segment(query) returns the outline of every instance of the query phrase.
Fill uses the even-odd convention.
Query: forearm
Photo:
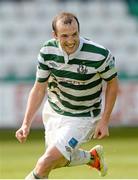
[[[107,85],[105,95],[105,102],[104,109],[102,117],[103,124],[104,123],[108,124],[110,119],[110,116],[112,112],[116,99],[118,90],[118,83],[116,78],[111,81],[107,83]]]
[[[45,91],[38,88],[34,85],[34,86],[30,92],[28,100],[26,109],[24,118],[23,123],[22,125],[25,126],[30,127],[34,116],[37,111],[39,108],[44,98],[46,92]]]

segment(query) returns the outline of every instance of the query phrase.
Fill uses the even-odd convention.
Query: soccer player
[[[47,148],[42,156],[38,160],[33,170],[25,179],[47,179],[52,169],[68,166],[73,166],[85,164],[98,170],[101,176],[107,175],[107,167],[104,160],[103,151],[103,147],[100,145],[94,146],[91,150],[87,151],[79,148],[81,144],[93,138],[100,139],[109,135],[108,126],[111,113],[116,99],[118,87],[117,76],[117,72],[115,66],[115,60],[110,51],[102,46],[97,44],[90,40],[80,37],[80,26],[77,17],[71,13],[63,12],[54,17],[52,24],[54,38],[46,42],[43,47],[42,47],[38,56],[38,63],[35,83],[29,95],[28,101],[24,118],[21,128],[16,131],[16,137],[21,143],[25,142],[29,133],[33,117],[40,106],[46,94],[47,94],[47,100],[43,109],[43,120],[45,128],[45,135]],[[102,91],[103,81],[106,81],[105,100],[103,111],[101,113],[102,95]]]

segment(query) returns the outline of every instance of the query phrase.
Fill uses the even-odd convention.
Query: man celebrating
[[[47,147],[43,155],[38,160],[33,170],[25,179],[47,179],[52,169],[67,166],[72,166],[86,164],[98,170],[101,176],[107,175],[107,167],[104,161],[103,148],[101,145],[94,146],[89,152],[78,148],[81,144],[93,138],[101,139],[109,135],[108,126],[111,113],[116,99],[118,86],[117,79],[117,73],[115,67],[115,60],[108,49],[106,49],[90,40],[80,37],[80,27],[79,22],[76,16],[70,13],[63,12],[57,15],[53,20],[52,25],[54,38],[45,43],[43,47],[42,47],[38,56],[38,63],[36,77],[36,81],[29,95],[27,106],[23,122],[21,128],[16,133],[16,137],[21,143],[25,142],[29,133],[33,117],[40,106],[46,94],[47,94],[47,100],[44,106],[43,113],[43,120],[45,128],[46,143]],[[101,97],[103,81],[106,81],[105,99],[105,103],[102,114],[101,112],[102,96]]]

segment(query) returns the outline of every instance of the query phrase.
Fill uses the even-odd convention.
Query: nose
[[[69,36],[67,41],[69,41],[67,42],[71,44],[74,43],[74,38],[71,36]]]

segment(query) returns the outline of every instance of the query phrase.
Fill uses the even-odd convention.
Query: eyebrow
[[[78,33],[76,30],[73,34],[70,35],[74,35]],[[64,33],[62,34],[60,35],[69,35]]]

